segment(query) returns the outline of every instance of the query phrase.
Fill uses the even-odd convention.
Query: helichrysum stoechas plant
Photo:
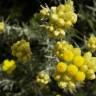
[[[96,36],[93,34],[92,33],[86,42],[87,48],[91,51],[93,52],[96,51]]]
[[[48,35],[51,37],[60,37],[65,36],[65,30],[66,28],[70,28],[74,24],[77,22],[77,15],[78,14],[74,13],[73,1],[69,0],[64,4],[61,4],[56,7],[57,6],[50,7],[52,8],[44,7],[40,10],[40,15],[42,19],[43,19],[47,18],[48,20],[47,24],[43,25],[45,26],[45,29],[46,27],[48,31]]]
[[[3,40],[0,38],[1,42],[2,40],[4,44],[2,42],[0,43],[1,45],[6,45],[5,43],[7,43],[9,47],[11,45],[11,49],[10,49],[12,52],[11,56],[8,52],[8,58],[11,58],[11,60],[4,60],[3,64],[0,66],[2,70],[0,70],[1,72],[8,73],[6,74],[0,74],[5,76],[0,79],[4,78],[5,79],[6,78],[11,82],[13,81],[15,83],[16,81],[16,87],[19,87],[20,89],[19,91],[15,93],[13,92],[14,88],[14,85],[12,86],[12,82],[11,84],[11,90],[13,91],[7,91],[5,95],[4,90],[3,91],[0,95],[4,92],[4,96],[32,96],[53,96],[54,93],[59,94],[56,96],[63,96],[63,93],[59,93],[63,90],[65,90],[62,92],[68,91],[73,92],[78,88],[86,83],[85,81],[89,80],[90,81],[95,79],[96,77],[95,73],[96,71],[96,57],[93,57],[91,52],[85,52],[85,50],[81,51],[82,44],[80,42],[80,49],[79,47],[75,47],[71,44],[73,44],[79,45],[78,43],[76,44],[74,36],[70,39],[71,35],[68,37],[67,31],[70,33],[68,30],[74,29],[72,28],[73,26],[77,21],[77,15],[74,11],[73,1],[69,0],[64,4],[61,4],[61,2],[58,6],[48,7],[42,7],[42,10],[39,11],[41,12],[34,15],[38,17],[32,18],[34,19],[32,22],[33,25],[27,26],[26,24],[22,27],[14,25],[12,26],[6,24],[6,28],[3,22],[0,23],[0,26],[2,33],[4,29],[5,30],[4,34],[0,35],[3,39]],[[18,40],[19,39],[23,37],[27,37],[27,40],[29,40],[29,42],[24,39]],[[73,43],[67,43],[69,42],[62,40],[64,39],[69,40]],[[90,42],[94,45],[93,41],[95,41],[95,39],[91,39]],[[0,81],[0,85],[1,87],[4,83],[5,84],[4,88],[1,89],[5,89],[6,85],[4,82],[2,85]],[[50,38],[48,37],[59,37],[59,39]],[[31,47],[34,49],[32,53],[31,51]],[[47,35],[45,31],[49,31]],[[18,62],[18,66],[17,66],[15,62]],[[16,61],[13,60],[14,56],[15,58]],[[29,46],[31,42],[32,46]],[[45,66],[47,70],[45,72]],[[80,36],[83,35],[82,32]],[[14,41],[18,41],[14,43],[13,45]],[[65,37],[66,38],[62,38],[60,37]],[[9,39],[11,41],[9,42],[8,41]],[[26,63],[27,64],[22,64],[22,63]],[[12,72],[15,71],[15,74]],[[56,43],[55,47],[54,43]],[[12,74],[11,76],[8,74]],[[12,44],[10,44],[9,43],[11,42]],[[65,93],[64,95],[67,96]],[[75,35],[78,37],[76,34]],[[32,61],[30,62],[27,61]],[[55,92],[52,91],[57,91]]]
[[[38,84],[44,84],[45,85],[49,83],[50,81],[50,77],[48,73],[43,71],[39,72],[36,78],[36,80]]]
[[[23,40],[18,41],[12,45],[11,49],[12,51],[12,55],[17,57],[18,61],[21,61],[19,62],[25,63],[31,60],[32,52],[31,53],[30,43],[25,40],[21,39]]]
[[[87,52],[83,54],[85,55],[81,55],[81,50],[80,48],[76,48],[72,46],[72,45],[65,41],[60,41],[62,42],[57,42],[54,48],[54,53],[57,58],[58,56],[59,61],[56,66],[56,70],[55,73],[54,78],[57,82],[59,88],[60,87],[62,89],[72,92],[76,90],[77,87],[83,84],[85,80],[92,80],[96,78],[95,76],[96,68],[95,63],[96,65],[96,57],[92,57],[92,53],[91,52]]]
[[[2,71],[6,72],[7,74],[11,74],[16,68],[16,62],[14,60],[10,60],[6,59],[6,61],[5,59],[2,65]]]

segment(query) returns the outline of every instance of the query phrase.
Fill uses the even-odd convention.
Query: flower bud
[[[5,30],[5,26],[4,22],[0,22],[0,32],[3,32]]]
[[[67,82],[60,81],[59,83],[58,81],[58,87],[62,89],[66,88],[67,86]]]

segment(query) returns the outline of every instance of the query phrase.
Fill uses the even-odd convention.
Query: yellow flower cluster
[[[87,46],[92,52],[96,51],[96,36],[92,34],[88,40],[87,42]]]
[[[54,53],[58,58],[63,59],[66,61],[71,61],[73,59],[74,55],[78,56],[81,55],[81,52],[80,48],[73,48],[73,46],[67,42],[65,41],[60,42],[58,41],[55,45],[54,49]]]
[[[40,15],[46,17],[44,16],[48,16],[49,15],[49,11],[50,11],[48,7],[47,8],[42,6],[42,9],[40,11]]]
[[[55,73],[54,78],[57,82],[59,87],[63,89],[67,90],[71,92],[75,91],[77,86],[81,84],[84,84],[82,83],[86,80],[84,79],[88,80],[92,80],[96,78],[95,76],[96,68],[96,57],[93,57],[91,53],[92,52],[88,52],[84,53],[83,57],[81,54],[81,52],[80,48],[74,48],[72,45],[65,41],[61,41],[63,42],[57,42],[56,46],[54,48],[54,52],[55,56],[59,58],[60,62],[58,62],[56,66],[56,70]]]
[[[3,32],[5,29],[5,23],[4,22],[0,22],[0,32]]]
[[[81,68],[81,70],[85,72],[86,74],[86,78],[90,80],[92,80],[96,78],[95,74],[96,70],[96,57],[93,57],[91,52],[87,52],[84,54],[85,62],[84,64]]]
[[[46,85],[47,84],[49,83],[50,79],[49,74],[43,71],[42,71],[37,75],[36,79],[37,83]]]
[[[11,74],[15,69],[16,68],[16,64],[14,60],[10,60],[6,59],[7,60],[4,60],[2,67],[2,71],[6,72],[7,74]]]
[[[29,42],[26,42],[28,41],[21,39],[23,40],[18,41],[14,44],[13,44],[11,48],[12,52],[12,55],[17,57],[18,61],[23,62],[21,63],[25,63],[31,60],[32,53],[31,50]]]
[[[43,8],[40,12],[41,15],[46,16],[47,16],[48,20],[49,18],[48,25],[45,25],[48,30],[49,33],[48,33],[50,37],[61,37],[65,35],[65,31],[63,31],[67,28],[68,28],[77,22],[77,15],[78,14],[74,13],[73,2],[74,1],[68,0],[69,1],[64,4],[60,4],[60,5],[56,7],[57,6],[54,6],[49,9],[50,8],[44,8],[43,6]]]
[[[56,94],[56,96],[62,96],[60,94]]]
[[[58,87],[62,88],[63,89],[67,90],[71,92],[75,91],[76,89],[77,84],[79,84],[83,82],[84,82],[86,75],[83,71],[79,70],[79,69],[76,65],[72,64],[67,65],[69,64],[66,63],[65,65],[65,62],[59,62],[56,67],[56,72],[54,78],[57,82],[58,83]]]

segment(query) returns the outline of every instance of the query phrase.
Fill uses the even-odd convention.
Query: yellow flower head
[[[59,74],[55,74],[54,78],[57,82],[58,81],[61,79],[61,75]]]
[[[6,60],[8,59],[4,60],[2,67],[2,71],[6,72],[6,73],[10,74],[15,70],[16,66],[16,64],[14,60]]]
[[[58,21],[58,15],[56,13],[52,13],[54,14],[51,14],[50,18],[50,22],[55,23]]]
[[[3,32],[5,28],[5,26],[4,22],[0,22],[0,32]]]
[[[89,76],[93,74],[94,74],[94,70],[93,69],[89,69],[89,71],[88,69],[86,73],[87,75],[88,76]]]
[[[58,87],[62,89],[66,88],[67,86],[67,82],[61,81],[59,82],[58,83]]]
[[[69,20],[70,21],[66,21],[65,24],[65,28],[67,28],[71,26],[72,26],[72,22]]]
[[[63,62],[60,62],[58,63],[56,68],[57,72],[61,73],[65,72],[67,68],[67,64]]]
[[[71,19],[72,19],[71,16],[73,12],[69,11],[64,14],[66,16],[63,17],[65,21],[67,21]]]
[[[69,62],[70,60],[71,62],[74,56],[73,52],[69,50],[67,51],[65,51],[63,55],[64,57],[63,56],[64,60]]]
[[[49,32],[53,32],[54,31],[54,27],[52,25],[48,27],[49,31]]]
[[[60,94],[56,94],[56,96],[62,96]]]
[[[75,13],[73,13],[72,18],[72,22],[75,23],[77,22],[77,14]]]
[[[78,72],[78,70],[77,66],[76,66],[72,64],[70,64],[69,66],[68,64],[67,73],[68,75],[73,76]]]
[[[53,37],[54,36],[59,37],[57,36],[61,37],[65,35],[65,31],[63,29],[59,28],[53,32]],[[52,35],[52,33],[48,35],[52,36],[50,35]]]
[[[88,70],[88,66],[86,65],[82,65],[80,68],[81,71],[86,72]]]
[[[61,9],[61,11],[58,11],[57,13],[59,17],[60,18],[64,18],[64,13]]]
[[[42,9],[40,11],[41,16],[46,16],[50,14],[48,14],[49,12],[49,8],[45,7],[42,6]]]
[[[74,11],[73,1],[69,0],[71,1],[69,1],[64,4],[60,4],[57,6],[53,6],[50,8],[46,7],[44,8],[43,6],[42,10],[40,10],[41,19],[43,19],[43,20],[47,18],[48,18],[48,21],[46,25],[43,26],[47,29],[48,35],[50,38],[63,38],[61,37],[65,36],[65,32],[66,28],[67,28],[71,27],[75,22],[76,24],[77,18],[77,16]],[[51,25],[54,27],[54,32],[52,27],[52,29],[53,30],[49,31],[48,26],[52,26]],[[62,29],[64,31],[58,31],[58,29]],[[46,17],[46,18],[43,17],[47,16]]]
[[[60,17],[57,21],[57,25],[60,27],[64,27],[65,23],[65,21],[61,18]]]
[[[32,53],[31,50],[30,43],[25,40],[21,39],[23,40],[18,41],[12,45],[11,49],[12,51],[12,55],[17,57],[18,61],[23,62],[21,63],[25,63],[31,60]]]
[[[70,81],[68,83],[68,89],[72,94],[76,89],[76,84],[74,82]]]
[[[54,49],[57,51],[62,52],[68,50],[72,50],[73,48],[73,46],[67,42],[65,41],[60,41],[62,42],[57,42]]]
[[[45,85],[49,83],[50,79],[49,74],[42,71],[37,75],[37,78],[36,79],[37,83],[44,84],[45,84]]]
[[[73,62],[75,65],[79,67],[83,65],[84,63],[84,58],[81,56],[76,56],[75,58],[74,56]]]
[[[75,76],[75,79],[78,81],[84,81],[85,80],[85,76],[86,76],[84,72],[78,71]]]
[[[64,4],[65,9],[64,12],[66,12],[73,11],[74,13],[73,1],[72,0],[68,0],[68,2],[66,2],[65,6]]]
[[[60,12],[60,11],[64,13],[65,7],[63,4],[60,4],[57,8],[57,13]]]
[[[56,13],[57,9],[56,11],[57,7],[56,6],[52,6],[50,10],[52,13]]]
[[[73,50],[72,50],[75,56],[80,55],[81,55],[81,49],[79,48],[73,48]]]
[[[84,57],[86,60],[90,60],[91,56],[92,58],[92,53],[90,52],[86,52],[84,55]]]
[[[87,42],[87,46],[93,53],[96,49],[96,37],[93,33],[88,40]]]
[[[65,73],[63,77],[62,77],[64,81],[71,81],[72,78],[66,74],[65,76]]]
[[[96,79],[96,77],[95,73],[87,77],[89,79],[87,80],[92,80]]]

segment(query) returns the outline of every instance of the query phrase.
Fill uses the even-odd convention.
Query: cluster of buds
[[[57,58],[58,56],[59,61],[56,66],[55,75],[54,73],[54,78],[57,82],[58,83],[58,87],[59,87],[68,91],[73,92],[75,91],[77,87],[82,85],[83,84],[85,80],[92,80],[96,78],[95,74],[96,70],[96,57],[93,57],[91,52],[88,52],[84,53],[83,57],[81,54],[81,52],[80,48],[74,48],[72,45],[65,41],[60,41],[62,42],[57,42],[56,46],[54,48],[54,53]]]
[[[48,24],[44,26],[48,29],[48,35],[51,37],[61,37],[65,35],[65,29],[69,28],[70,27],[77,22],[77,15],[78,14],[74,13],[73,2],[70,0],[69,0],[64,4],[60,4],[60,5],[56,7],[57,6],[54,6],[49,9],[48,7],[44,8],[44,6],[42,10],[40,10],[40,15],[41,13],[42,17],[46,16],[45,17],[47,16],[48,20]]]
[[[2,67],[2,71],[6,72],[7,74],[11,74],[15,69],[16,68],[16,64],[14,60],[10,60],[6,59],[7,60],[4,60]]]
[[[66,59],[66,61],[70,61],[73,57],[73,51],[75,55],[81,55],[81,51],[80,48],[73,48],[73,46],[67,42],[65,41],[60,42],[58,41],[55,45],[54,49],[54,53],[56,56],[57,57],[61,59],[67,58]],[[67,57],[67,55],[64,56],[66,57],[62,56],[65,54],[63,54],[66,50],[66,54],[71,55]],[[69,52],[68,53],[68,51],[69,51]],[[69,57],[70,57],[70,58],[69,59]]]
[[[12,51],[12,55],[17,57],[18,61],[23,62],[21,63],[25,63],[31,60],[32,54],[29,42],[28,42],[25,40],[22,40],[18,41],[12,45],[11,49]]]
[[[50,9],[47,7],[43,7],[42,5],[42,10],[41,8],[40,13],[41,17],[48,17],[49,15]]]
[[[87,42],[86,42],[88,49],[90,49],[92,52],[96,51],[96,36],[92,34],[91,35]]]
[[[84,64],[81,68],[81,70],[85,72],[86,73],[86,77],[88,80],[92,80],[96,78],[95,74],[96,70],[96,57],[93,57],[91,52],[87,52],[84,54],[85,62]]]
[[[49,74],[43,71],[42,71],[37,75],[36,79],[37,83],[46,85],[47,84],[51,81],[50,80]]]

